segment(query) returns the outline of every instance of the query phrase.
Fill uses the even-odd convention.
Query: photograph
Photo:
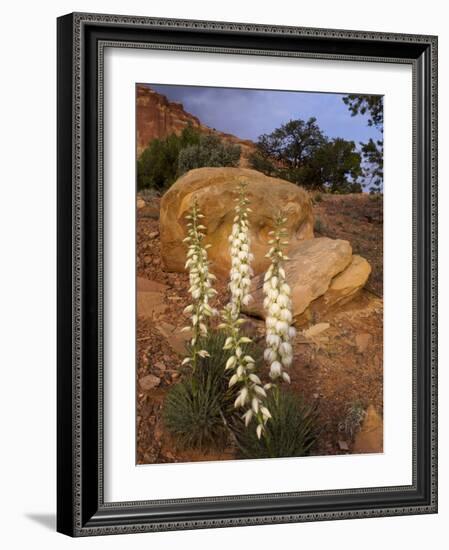
[[[383,95],[176,85],[150,82],[136,84],[136,181],[123,182],[136,188],[136,465],[150,464],[383,453]]]

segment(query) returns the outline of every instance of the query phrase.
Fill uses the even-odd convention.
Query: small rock
[[[159,361],[154,364],[155,368],[156,368],[161,371],[165,371],[166,370],[166,366],[163,362]]]
[[[174,380],[178,379],[180,375],[179,372],[175,372],[171,374],[171,376],[172,380]]]
[[[164,296],[159,292],[154,292],[138,291],[137,296],[137,313],[138,315],[146,318],[151,319],[155,316],[165,312],[167,306],[164,303]]]
[[[339,447],[341,451],[349,451],[349,447],[346,441],[339,440],[338,443]]]
[[[149,374],[139,379],[139,384],[142,390],[147,391],[148,391],[155,388],[159,386],[161,381],[158,377],[151,374]]]
[[[142,208],[138,209],[138,212],[139,216],[156,220],[159,219],[159,209],[157,206],[149,204],[144,204],[146,205]]]
[[[148,237],[151,239],[153,239],[159,236],[159,231],[155,231],[150,233],[149,233]]]
[[[319,398],[319,394],[318,393],[314,393],[313,396],[314,399],[318,399]]]
[[[157,329],[166,339],[170,339],[172,337],[173,333],[175,330],[175,326],[163,321],[157,325]]]
[[[159,282],[147,279],[141,277],[137,277],[137,292],[158,292],[163,293],[167,289],[167,285]],[[151,256],[146,256],[145,258],[151,258]]]
[[[360,431],[356,435],[353,449],[354,453],[381,453],[383,450],[383,422],[382,418],[373,406],[371,405],[367,408],[367,413],[366,415]]]
[[[160,322],[157,326],[157,330],[166,338],[168,345],[179,355],[184,355],[186,350],[186,343],[191,337],[190,332],[182,332],[171,324],[164,322]]]
[[[310,339],[315,337],[326,330],[330,327],[330,323],[318,323],[305,330],[304,333],[305,337]]]
[[[371,334],[367,333],[362,333],[356,335],[355,341],[357,348],[358,353],[364,353],[368,347],[371,342],[372,338]]]

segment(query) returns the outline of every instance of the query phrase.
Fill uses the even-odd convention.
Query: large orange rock
[[[353,255],[351,262],[346,268],[332,280],[328,290],[323,297],[326,305],[342,304],[352,298],[366,283],[371,272],[371,267],[368,261],[359,255]]]
[[[334,277],[339,274],[352,263],[352,249],[348,241],[321,237],[308,240],[298,244],[289,254],[289,260],[285,261],[284,266],[286,274],[286,279],[291,289],[291,297],[294,317],[301,316],[313,301],[325,294],[328,290]],[[250,293],[253,299],[248,306],[244,306],[243,311],[251,315],[264,318],[266,313],[263,307],[264,295],[263,290],[264,274],[262,273],[252,279]]]
[[[297,315],[295,319],[297,326],[306,323],[313,319],[321,318],[336,307],[340,306],[353,299],[358,292],[364,287],[368,280],[371,271],[371,267],[368,261],[359,255],[353,255],[351,261],[346,268],[332,279],[326,291],[322,295],[310,302],[309,306],[299,315]],[[296,286],[295,281],[292,285]]]
[[[183,240],[186,235],[186,217],[195,196],[201,211],[205,217],[202,222],[207,228],[206,242],[212,245],[207,252],[212,263],[211,272],[220,277],[227,277],[230,267],[229,245],[228,240],[233,222],[237,184],[243,179],[248,185],[247,191],[252,211],[250,216],[251,250],[254,255],[253,268],[256,274],[264,272],[270,263],[265,256],[268,250],[269,231],[273,228],[273,219],[280,210],[287,218],[288,239],[290,243],[289,249],[293,249],[302,241],[313,238],[313,218],[311,201],[306,191],[291,183],[280,179],[269,177],[257,171],[243,168],[201,168],[190,171],[176,181],[162,197],[160,212],[160,232],[162,261],[166,271],[183,272],[186,255],[186,246]]]

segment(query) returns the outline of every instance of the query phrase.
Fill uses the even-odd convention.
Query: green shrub
[[[252,459],[262,458],[299,457],[308,455],[317,437],[316,420],[317,416],[314,408],[306,405],[301,397],[291,392],[274,389],[268,392],[267,406],[272,416],[266,424],[266,433],[261,439],[257,438],[256,431],[252,425],[246,430],[242,422],[236,435],[239,448],[243,457]]]
[[[162,191],[169,187],[176,179],[189,170],[207,166],[213,167],[230,166],[238,166],[241,150],[239,145],[225,143],[217,135],[202,135],[199,130],[189,125],[183,129],[180,135],[173,134],[163,139],[153,139],[142,153],[137,163],[137,184],[138,190],[151,189]]]
[[[137,182],[138,190],[149,188],[160,190],[172,183],[176,179],[177,163],[180,145],[178,137],[174,134],[163,140],[157,139],[153,140],[147,148],[142,153],[137,163]]]
[[[366,411],[363,402],[359,400],[348,404],[346,411],[345,417],[339,424],[339,430],[345,433],[345,434],[351,441],[354,440],[355,435],[359,430],[364,419],[366,415]]]
[[[249,163],[252,168],[269,176],[277,176],[278,172],[275,166],[271,160],[265,156],[264,156],[258,152],[250,153],[249,159]]]
[[[188,171],[192,169],[204,167],[222,167],[229,166],[234,167],[238,165],[240,157],[241,149],[239,145],[229,144],[223,143],[218,136],[212,135],[202,135],[198,144],[188,146],[180,151],[178,159],[178,175],[180,176]]]
[[[320,218],[320,217],[317,216],[314,223],[314,231],[318,232],[319,233],[323,233],[325,225],[324,227],[324,225]]]
[[[165,425],[179,447],[190,449],[222,449],[229,442],[230,430],[237,420],[234,404],[238,387],[227,388],[231,374],[230,370],[225,371],[225,366],[229,356],[229,351],[223,349],[227,335],[223,331],[211,332],[205,340],[201,347],[209,352],[210,358],[199,358],[195,372],[191,372],[188,366],[182,380],[171,388],[165,400],[163,413]],[[261,361],[262,351],[253,344],[248,344],[248,353],[254,354],[256,361]]]

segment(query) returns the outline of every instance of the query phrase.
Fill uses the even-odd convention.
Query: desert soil
[[[366,287],[352,301],[314,320],[315,325],[324,330],[306,339],[299,330],[295,349],[294,363],[290,369],[293,390],[303,394],[306,400],[317,405],[321,433],[312,453],[319,455],[382,451],[383,371],[382,235],[382,199],[364,195],[320,196],[314,205],[316,235],[346,239],[351,243],[354,252],[367,258],[373,269]],[[137,326],[137,453],[136,460],[138,464],[229,459],[235,458],[236,450],[231,447],[222,453],[188,452],[179,450],[164,428],[162,417],[162,407],[166,393],[180,377],[180,366],[184,342],[178,331],[185,323],[180,312],[189,304],[188,275],[183,273],[167,273],[163,271],[160,250],[158,212],[158,199],[154,199],[138,211],[137,238],[138,313]],[[359,410],[367,411],[359,432],[357,423],[350,422],[351,414]],[[263,322],[251,321],[253,334],[263,336]],[[226,286],[218,286],[220,306],[227,301]],[[348,424],[353,430],[348,433]]]

